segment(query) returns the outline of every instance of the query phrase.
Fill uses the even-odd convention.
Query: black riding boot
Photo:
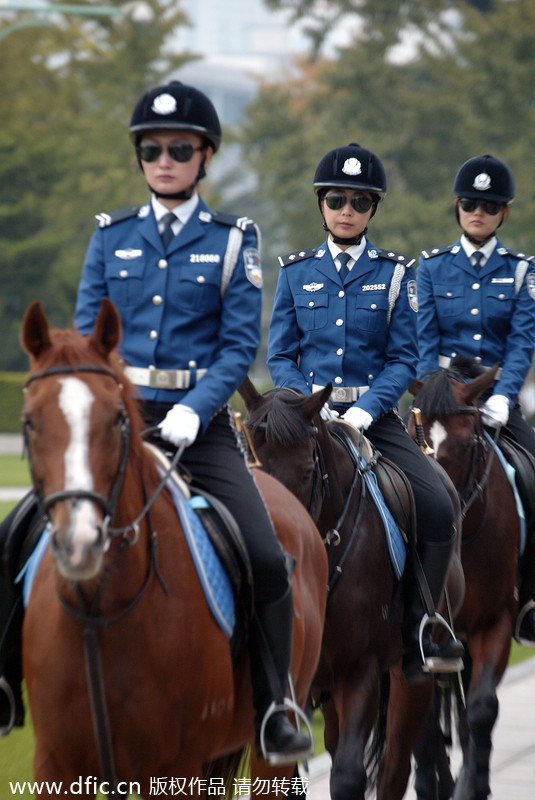
[[[535,526],[533,522],[529,525],[526,549],[522,561],[519,596],[519,612],[516,621],[514,635],[516,640],[524,646],[535,647]]]
[[[255,711],[256,748],[258,756],[264,758],[271,764],[290,764],[306,758],[312,754],[313,744],[309,736],[294,728],[287,716],[284,706],[292,646],[293,606],[291,586],[283,597],[273,603],[256,608],[250,631],[250,647],[251,673]]]
[[[413,566],[406,587],[403,629],[403,657],[402,668],[407,683],[417,683],[425,678],[426,673],[435,672],[456,672],[462,668],[463,645],[459,640],[450,636],[447,641],[439,645],[432,640],[432,622],[425,624],[420,634],[421,624],[427,612],[421,589]],[[433,604],[437,609],[443,591],[451,555],[454,547],[455,539],[453,537],[448,543],[420,542],[417,546],[417,553],[426,578]]]
[[[33,550],[34,546],[44,527],[44,522],[34,493],[30,491],[0,524],[0,735],[7,735],[13,726],[22,727],[24,723],[24,708],[21,689],[22,677],[22,627],[23,617],[22,584],[15,584],[14,581],[23,563]]]

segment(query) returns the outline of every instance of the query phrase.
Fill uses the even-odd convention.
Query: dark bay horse
[[[493,384],[495,369],[485,372],[469,382],[458,372],[453,369],[433,372],[425,382],[414,382],[410,391],[415,395],[414,404],[421,410],[424,437],[435,452],[435,456],[449,474],[460,496],[463,515],[461,555],[466,584],[465,600],[456,617],[456,634],[466,642],[471,663],[466,699],[466,712],[461,716],[460,732],[463,755],[463,765],[454,790],[454,800],[485,800],[490,793],[489,765],[492,743],[492,732],[498,713],[497,687],[507,666],[517,608],[516,590],[519,520],[513,491],[499,459],[484,432],[476,401]],[[414,420],[410,419],[409,430],[415,435]]]
[[[38,569],[30,595],[23,631],[23,665],[36,740],[34,766],[36,781],[63,781],[62,797],[78,797],[80,780],[93,798],[98,780],[117,785],[116,795],[127,796],[131,789],[147,800],[168,784],[192,796],[203,793],[207,774],[232,791],[240,753],[254,738],[253,713],[247,649],[244,644],[234,670],[229,641],[208,605],[170,493],[160,483],[153,452],[144,445],[134,389],[123,374],[116,351],[121,331],[118,313],[110,300],[104,299],[92,334],[84,338],[73,330],[51,330],[38,301],[29,306],[22,325],[22,343],[32,358],[23,409],[33,480],[50,520],[50,544]],[[304,508],[279,482],[259,470],[258,483],[284,548],[296,558],[293,586],[295,610],[292,667],[297,702],[304,707],[319,658],[326,596],[327,562],[320,535]],[[296,765],[271,767],[257,758],[251,747],[251,794],[276,797],[284,778],[290,784]]]
[[[332,435],[319,413],[331,392],[330,386],[309,396],[282,387],[260,395],[248,378],[239,389],[248,411],[246,422],[254,448],[264,469],[290,488],[309,510],[326,542],[330,565],[329,592],[321,659],[313,684],[313,696],[320,700],[325,720],[325,743],[333,761],[330,782],[331,797],[335,800],[362,800],[374,777],[373,764],[368,757],[367,744],[385,695],[381,690],[382,677],[390,671],[390,691],[388,703],[385,748],[379,748],[377,796],[381,800],[400,800],[404,795],[410,773],[412,750],[430,709],[433,681],[407,687],[400,669],[401,649],[401,601],[398,582],[389,556],[384,527],[375,504],[345,447]]]

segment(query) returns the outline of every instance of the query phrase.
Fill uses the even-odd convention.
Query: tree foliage
[[[2,323],[0,369],[25,369],[27,360],[18,343],[20,323],[25,308],[35,297],[41,300],[54,325],[70,325],[85,250],[94,227],[94,213],[144,201],[145,196],[128,138],[128,122],[134,105],[141,93],[167,76],[187,58],[187,54],[173,54],[166,44],[174,28],[187,22],[174,0],[150,0],[154,18],[149,25],[136,24],[128,14],[111,17],[56,15],[47,27],[22,26],[0,39],[0,69],[2,73],[0,151],[0,251],[2,255],[2,282],[0,294],[0,316]],[[4,21],[2,30],[13,23],[12,19]],[[102,5],[92,0],[85,5]]]
[[[313,58],[296,66],[294,72],[275,84],[266,83],[250,110],[243,136],[248,162],[257,175],[257,200],[270,207],[258,220],[270,219],[264,261],[268,287],[273,288],[277,274],[276,255],[320,243],[324,235],[312,186],[314,170],[322,156],[331,148],[354,141],[376,152],[384,162],[388,179],[388,194],[370,225],[370,237],[377,246],[391,248],[415,257],[422,249],[454,241],[459,232],[454,215],[452,185],[457,169],[467,158],[489,152],[509,163],[517,179],[517,198],[506,226],[500,233],[505,242],[516,249],[535,253],[532,219],[535,189],[535,164],[532,157],[535,115],[535,64],[532,57],[535,33],[535,5],[529,0],[494,0],[490,2],[447,2],[440,0],[377,3],[336,0],[329,2],[270,0],[271,7],[294,9],[295,14],[307,14],[317,8],[337,14],[358,14],[362,21],[353,40],[330,57]],[[410,30],[412,43],[406,58],[393,60],[393,47]]]

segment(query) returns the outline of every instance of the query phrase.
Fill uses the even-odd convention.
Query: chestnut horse
[[[517,557],[520,536],[519,519],[513,490],[490,440],[484,433],[476,400],[492,385],[496,369],[485,372],[469,382],[455,369],[433,371],[424,383],[416,380],[411,387],[415,404],[422,412],[423,435],[435,452],[435,456],[449,474],[459,493],[463,515],[461,554],[466,583],[465,600],[456,617],[456,634],[466,643],[471,662],[465,712],[461,706],[460,736],[463,753],[463,765],[453,793],[454,800],[485,800],[490,793],[489,768],[493,729],[498,713],[497,687],[507,666],[517,605],[516,593]],[[408,430],[415,436],[414,422],[411,418]]]
[[[291,489],[308,509],[325,539],[330,565],[329,591],[321,658],[313,684],[313,696],[320,701],[325,721],[325,744],[332,758],[330,788],[332,800],[362,800],[377,778],[377,797],[381,800],[402,800],[411,770],[411,754],[431,706],[433,687],[431,679],[413,687],[406,684],[401,671],[401,607],[400,587],[390,559],[384,527],[374,501],[346,448],[329,431],[341,423],[325,423],[319,414],[331,391],[331,386],[310,395],[303,395],[291,389],[278,388],[261,395],[247,378],[239,389],[248,411],[246,422],[254,448],[263,468]],[[378,713],[386,713],[386,741],[376,740],[372,749],[375,761],[367,748]],[[381,684],[389,671],[389,693]],[[446,476],[445,482],[454,496],[455,492]]]
[[[146,800],[161,790],[197,795],[208,789],[207,775],[232,791],[240,752],[254,740],[253,712],[247,648],[243,645],[234,669],[228,637],[209,608],[171,494],[161,483],[153,453],[142,443],[142,423],[133,394],[134,388],[124,376],[116,350],[121,332],[119,316],[112,302],[104,299],[92,334],[84,338],[72,329],[52,331],[38,301],[27,309],[22,326],[22,343],[32,359],[23,408],[33,481],[50,520],[50,544],[38,569],[30,595],[23,631],[23,665],[35,735],[34,773],[36,781],[62,781],[62,796],[78,797],[80,781],[93,798],[97,780],[115,784],[118,796],[134,790]],[[297,703],[304,707],[319,657],[326,599],[327,564],[324,549],[316,527],[300,503],[276,480],[260,471],[255,475],[283,546],[297,560],[292,582],[295,608],[292,668]],[[257,758],[251,747],[251,794],[276,797],[282,785],[294,787],[295,765],[272,767]]]

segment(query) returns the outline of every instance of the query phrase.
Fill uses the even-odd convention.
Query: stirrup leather
[[[429,657],[425,656],[423,644],[423,635],[425,627],[429,624],[439,623],[446,627],[453,640],[457,641],[454,631],[444,617],[436,611],[432,616],[425,612],[422,618],[419,628],[419,644],[422,663],[422,671],[426,673],[433,673],[437,672],[444,673],[449,673],[460,672],[463,668],[463,661],[461,657],[448,659],[433,656]]]

